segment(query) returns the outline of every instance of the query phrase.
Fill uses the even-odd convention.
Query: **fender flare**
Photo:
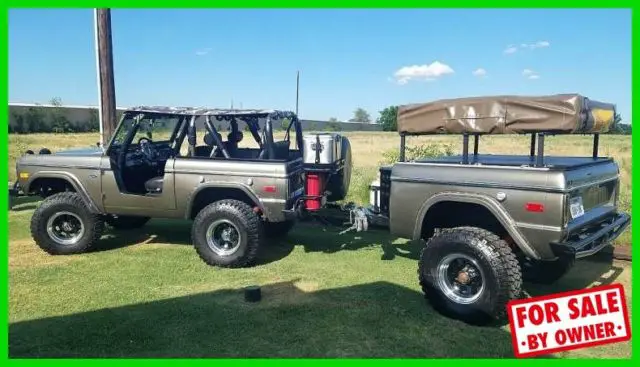
[[[432,196],[424,202],[418,213],[416,222],[414,226],[413,239],[416,240],[420,239],[422,231],[422,225],[425,217],[429,209],[435,204],[446,201],[460,202],[480,205],[486,208],[500,223],[504,227],[520,249],[530,258],[537,259],[541,258],[537,252],[529,243],[517,227],[516,223],[505,209],[494,199],[488,195],[467,193],[451,192],[442,192]]]
[[[24,185],[25,193],[30,191],[32,183],[39,179],[61,179],[67,181],[79,195],[92,213],[101,214],[105,214],[89,194],[76,176],[66,172],[54,171],[40,171],[33,174]]]
[[[186,209],[184,215],[185,219],[190,219],[192,209],[194,200],[198,194],[202,191],[206,189],[215,188],[219,188],[236,189],[241,191],[248,196],[251,201],[260,208],[264,216],[268,219],[268,213],[263,204],[260,200],[246,185],[237,183],[219,182],[207,182],[197,186],[187,197],[187,204]]]

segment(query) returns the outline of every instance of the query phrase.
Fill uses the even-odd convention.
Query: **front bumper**
[[[602,250],[618,237],[630,224],[631,218],[627,213],[618,213],[578,233],[571,234],[566,241],[557,243],[551,243],[552,249],[557,256],[568,255],[577,258],[582,258],[593,255]]]
[[[9,196],[12,197],[22,196],[22,192],[18,181],[16,181],[13,185],[9,185]]]

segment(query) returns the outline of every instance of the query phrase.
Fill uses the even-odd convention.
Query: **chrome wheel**
[[[454,302],[461,304],[469,304],[475,302],[482,294],[484,290],[484,273],[476,260],[466,255],[457,253],[446,255],[439,263],[437,267],[438,284],[445,296]]]
[[[206,239],[208,247],[214,252],[220,256],[228,256],[236,252],[239,248],[242,239],[238,227],[230,221],[226,219],[219,219],[210,224],[206,232]]]
[[[59,244],[62,245],[74,245],[81,239],[85,232],[85,229],[82,221],[78,215],[67,211],[63,211],[54,214],[48,219],[46,228],[48,236]]]

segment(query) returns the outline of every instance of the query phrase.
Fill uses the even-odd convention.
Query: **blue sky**
[[[113,46],[117,105],[124,106],[147,104],[228,107],[233,99],[235,107],[295,109],[295,71],[300,70],[300,116],[306,119],[351,118],[356,107],[363,107],[376,119],[380,110],[389,105],[428,101],[445,98],[493,94],[530,94],[581,93],[593,99],[616,103],[624,121],[631,121],[631,10],[579,9],[555,10],[158,10],[116,10],[112,12]],[[92,10],[58,10],[14,9],[9,12],[9,98],[11,102],[46,102],[57,96],[66,104],[96,105],[98,100]]]

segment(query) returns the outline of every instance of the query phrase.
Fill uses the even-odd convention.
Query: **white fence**
[[[62,106],[27,104],[9,103],[9,125],[14,127],[17,122],[15,117],[24,115],[30,108],[37,108],[42,111],[43,119],[51,114],[47,111],[56,108],[72,123],[83,123],[92,120],[92,109],[94,115],[93,119],[95,120],[96,107],[86,106]],[[308,131],[336,130],[343,131],[382,131],[382,126],[378,124],[368,123],[334,122],[319,120],[315,120],[301,119],[303,130]],[[220,121],[220,122],[215,121],[215,126],[224,129],[228,129],[228,123]],[[241,129],[244,129],[244,123],[239,123]],[[123,108],[118,108],[118,112],[122,112]]]

